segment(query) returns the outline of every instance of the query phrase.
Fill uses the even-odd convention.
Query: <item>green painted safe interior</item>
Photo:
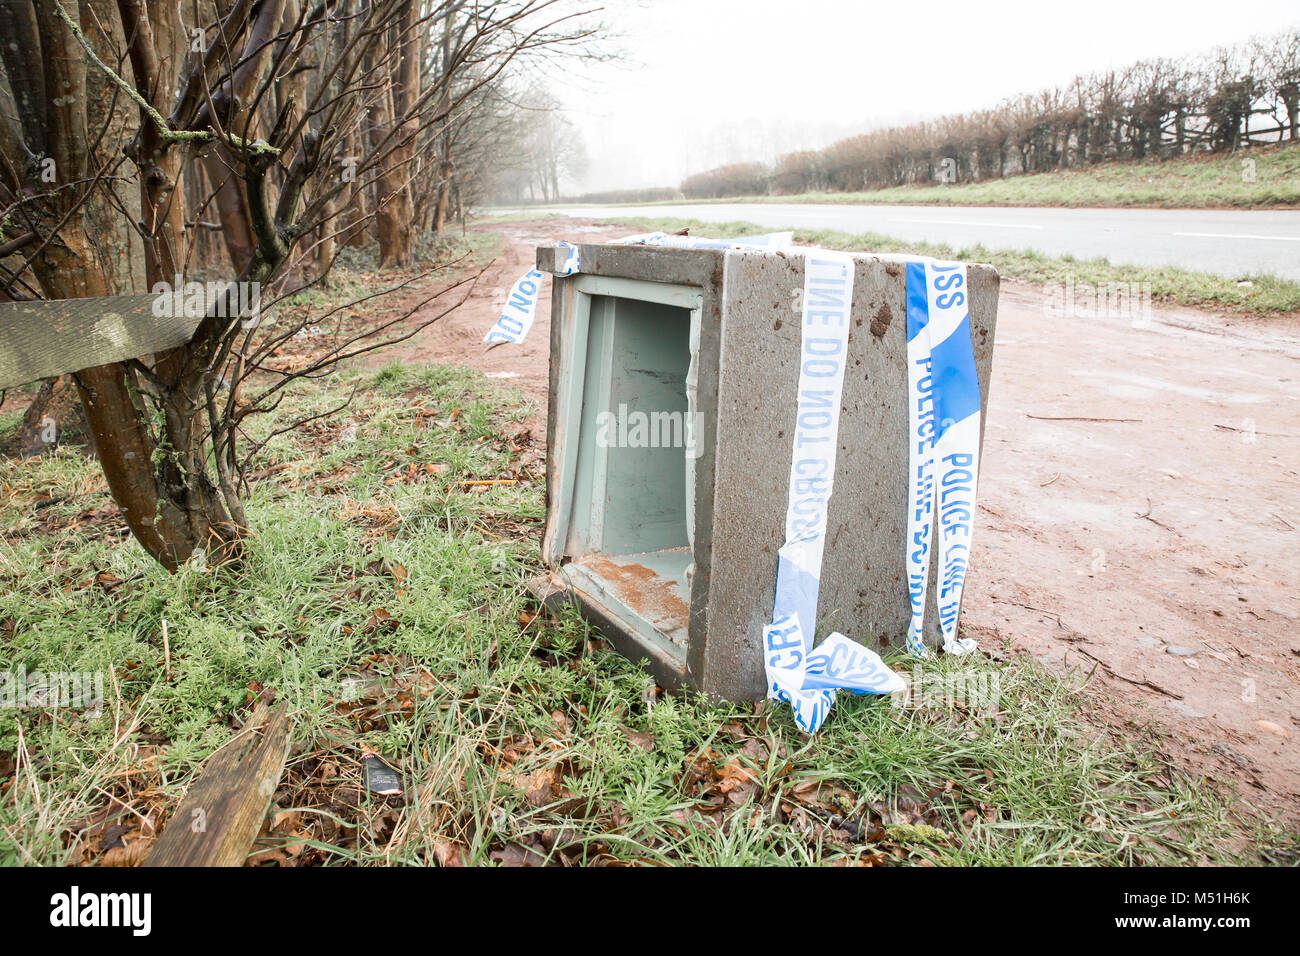
[[[698,346],[699,290],[656,283],[584,277],[575,308],[574,366],[562,429],[566,455],[572,462],[566,532],[562,535],[565,576],[618,623],[675,657],[684,659],[688,628],[692,556],[693,456],[688,451],[694,400],[694,371]]]

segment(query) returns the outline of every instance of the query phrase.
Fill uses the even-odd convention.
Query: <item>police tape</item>
[[[882,694],[903,690],[906,685],[875,653],[837,632],[812,649],[829,497],[832,492],[853,277],[852,258],[810,249],[806,254],[800,378],[786,523],[786,543],[779,552],[773,623],[764,630],[765,662],[769,698],[791,702],[797,724],[808,733],[816,731],[828,715],[838,690]],[[913,258],[906,263],[906,287],[909,432],[906,562],[911,613],[906,643],[909,654],[925,658],[924,619],[935,513],[939,519],[938,616],[944,652],[961,656],[977,648],[974,639],[956,637],[962,592],[969,558],[978,471],[981,400],[971,342],[967,269],[958,263]]]
[[[482,340],[488,344],[522,344],[532,327],[545,273],[535,268],[525,273],[512,287],[497,321]],[[733,239],[720,240],[654,232],[617,239],[613,244],[651,245],[684,248],[733,249],[758,248],[785,248],[791,244],[793,232],[783,232]],[[556,244],[567,249],[566,261],[555,274],[562,277],[574,274],[580,271],[578,246],[565,242]]]
[[[804,250],[805,273],[802,303],[800,367],[789,479],[784,544],[779,550],[772,623],[764,629],[764,659],[769,699],[790,702],[797,725],[810,734],[823,724],[840,688],[859,694],[889,694],[907,686],[874,652],[835,631],[814,649],[818,597],[827,525],[828,503],[833,492],[843,380],[846,365],[854,273],[853,259],[847,254],[817,249]]]
[[[536,269],[531,269],[518,279],[511,289],[498,320],[485,336],[484,342],[490,344],[512,343],[519,344],[524,341],[534,321],[538,300],[545,273]],[[567,243],[558,243],[568,249],[565,261],[557,275],[567,276],[579,272],[579,255],[577,246]]]
[[[936,602],[943,648],[948,653],[965,655],[976,648],[974,639],[955,637],[970,550],[980,448],[980,394],[971,342],[967,267],[958,263],[922,259],[907,262],[906,272],[909,451],[906,563],[911,616],[906,643],[909,654],[925,657],[924,622],[936,509],[938,514],[939,564]]]

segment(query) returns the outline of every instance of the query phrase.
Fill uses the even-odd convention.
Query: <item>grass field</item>
[[[997,682],[996,702],[985,707],[843,698],[817,737],[798,734],[785,707],[722,706],[658,695],[643,670],[612,652],[571,609],[542,613],[523,586],[536,567],[544,482],[520,424],[530,411],[521,398],[464,369],[391,366],[297,389],[284,413],[329,409],[357,387],[352,406],[270,444],[248,507],[255,533],[239,570],[189,565],[169,576],[123,533],[95,463],[71,446],[34,460],[0,460],[0,636],[0,671],[90,672],[104,675],[104,704],[95,710],[0,709],[0,864],[136,863],[201,766],[258,696],[274,690],[296,713],[295,745],[255,862],[282,865],[418,863],[760,864],[1193,863],[1290,858],[1287,840],[1230,796],[1163,763],[1141,726],[1110,728],[1091,719],[1086,674],[1057,679],[1024,660],[961,662]],[[363,748],[388,756],[404,775],[406,797],[371,797],[359,783]]]
[[[1300,145],[1290,143],[1226,155],[1206,155],[1162,161],[1105,164],[1080,170],[1042,173],[964,184],[908,186],[858,192],[827,192],[721,199],[716,202],[774,202],[1116,207],[1137,206],[1177,208],[1300,206]]]
[[[1079,259],[1071,256],[1055,257],[1031,251],[996,250],[979,245],[957,249],[946,244],[902,240],[874,233],[853,234],[830,230],[794,230],[794,240],[827,248],[860,251],[907,253],[995,264],[1002,275],[1045,284],[1083,283],[1103,288],[1138,283],[1148,290],[1153,301],[1222,309],[1257,315],[1300,312],[1300,283],[1267,275],[1250,276],[1245,285],[1238,280],[1171,267],[1118,266],[1103,258]],[[605,221],[629,226],[629,231],[679,231],[686,228],[694,235],[724,238],[768,232],[766,227],[743,221],[716,223],[680,218],[619,218]]]

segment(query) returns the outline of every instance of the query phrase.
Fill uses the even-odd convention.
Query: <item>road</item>
[[[960,249],[980,243],[993,249],[1031,249],[1051,255],[1073,255],[1080,258],[1106,257],[1116,264],[1147,266],[1174,266],[1239,278],[1262,272],[1300,281],[1300,210],[1198,210],[921,206],[841,204],[732,203],[631,206],[576,206],[545,210],[571,216],[600,219],[633,216],[693,218],[711,222],[750,221],[766,228],[830,229],[853,233],[872,232],[905,240],[943,242]]]

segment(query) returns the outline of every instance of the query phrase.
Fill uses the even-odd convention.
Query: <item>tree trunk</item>
[[[440,181],[437,189],[435,209],[433,216],[432,231],[437,234],[441,234],[446,224],[448,207],[451,191],[451,178],[454,166],[449,160],[444,160],[440,165],[439,173]]]
[[[404,267],[411,263],[413,256],[413,230],[414,212],[408,180],[413,173],[414,144],[417,122],[409,115],[419,96],[420,32],[416,27],[418,9],[414,0],[407,0],[395,25],[392,42],[400,51],[387,94],[379,96],[374,112],[373,144],[381,153],[379,160],[377,226],[380,266]]]
[[[241,274],[253,258],[255,246],[251,225],[251,215],[244,190],[238,177],[232,170],[237,165],[224,146],[215,146],[204,155],[204,164],[210,180],[217,187],[214,201],[232,270],[235,275]]]
[[[319,278],[326,275],[331,267],[335,256],[336,244],[335,232],[337,228],[337,220],[335,216],[335,202],[333,198],[326,202],[321,214],[321,223],[314,252],[314,275]]]
[[[5,442],[0,455],[15,457],[27,457],[45,453],[58,445],[85,444],[91,441],[79,395],[70,377],[66,375],[45,381],[25,411],[22,424]]]

